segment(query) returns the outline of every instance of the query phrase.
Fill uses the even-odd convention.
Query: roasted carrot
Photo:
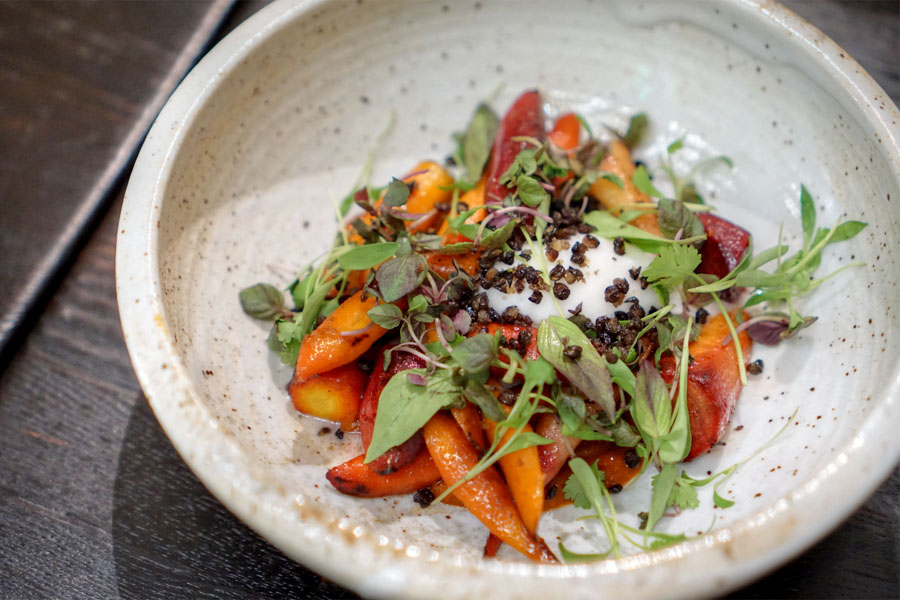
[[[573,113],[566,113],[559,118],[555,123],[553,128],[548,135],[548,139],[559,148],[563,150],[573,150],[578,146],[580,133],[580,122],[577,116]]]
[[[326,478],[340,492],[351,495],[363,497],[375,497],[408,494],[429,486],[440,479],[440,475],[429,453],[424,448],[411,463],[388,475],[378,475],[364,463],[364,453],[327,471]]]
[[[602,206],[618,216],[624,206],[649,202],[649,198],[634,185],[632,178],[636,170],[635,166],[628,149],[623,142],[616,140],[611,143],[608,152],[601,161],[599,168],[604,171],[612,172],[620,177],[624,185],[624,189],[620,188],[614,183],[602,178],[597,179],[591,186],[589,191],[590,195],[598,199]]]
[[[431,270],[436,273],[445,280],[449,279],[456,270],[457,266],[464,272],[473,278],[479,270],[479,260],[483,251],[478,250],[461,254],[446,254],[439,251],[429,251],[424,254]]]
[[[492,466],[469,481],[458,486],[453,493],[464,503],[465,507],[503,541],[535,561],[556,562],[556,558],[542,540],[528,531],[512,498],[509,489],[498,472]],[[478,455],[452,417],[445,413],[438,413],[429,420],[424,427],[424,435],[427,447],[444,481],[451,485],[464,477],[478,462]]]
[[[415,166],[411,176],[404,177],[404,182],[411,185],[412,189],[405,206],[406,212],[422,215],[421,219],[408,223],[407,228],[412,232],[433,231],[433,228],[441,221],[441,214],[435,208],[436,204],[449,202],[452,196],[450,188],[453,183],[453,179],[448,172],[435,162],[429,161],[424,161]]]
[[[711,318],[702,327],[697,340],[690,342],[689,350],[692,361],[688,367],[687,400],[692,440],[690,452],[684,460],[691,460],[710,449],[725,432],[741,391],[741,385],[734,341],[723,342],[730,334],[725,318],[721,314]],[[678,376],[674,356],[666,353],[659,361],[660,375],[669,384]],[[745,330],[738,334],[744,358],[749,357],[752,341]]]
[[[535,424],[535,429],[538,434],[548,439],[553,440],[553,444],[545,444],[537,447],[542,470],[544,474],[544,485],[548,484],[560,471],[572,456],[575,449],[582,440],[578,438],[568,438],[563,435],[558,417],[554,414],[544,413],[538,415]]]
[[[386,371],[383,367],[384,354],[380,352],[374,369],[370,377],[362,399],[359,414],[359,426],[364,450],[368,450],[373,434],[379,399],[384,388],[392,377],[402,371],[425,366],[423,359],[406,353],[400,352],[393,355]],[[389,449],[379,457],[368,463],[368,467],[377,473],[383,475],[389,474],[401,468],[412,461],[422,450],[424,443],[421,432],[417,432],[406,441]],[[385,353],[390,351],[386,348]]]
[[[299,412],[326,420],[338,422],[344,431],[352,431],[356,429],[356,422],[362,398],[367,386],[369,378],[354,362],[304,379],[292,378],[289,387],[289,392],[294,406]]]
[[[488,204],[500,204],[511,190],[499,183],[502,176],[513,162],[520,151],[528,148],[528,142],[522,140],[521,137],[531,137],[543,140],[545,136],[544,121],[545,117],[540,94],[532,89],[523,93],[512,104],[500,122],[486,170],[485,199]]]
[[[473,447],[480,453],[487,449],[488,445],[484,427],[479,410],[472,403],[466,403],[465,407],[451,409],[451,413]]]
[[[345,365],[358,358],[372,346],[372,344],[387,331],[369,319],[367,312],[376,305],[376,299],[372,297],[363,299],[361,290],[345,300],[315,329],[304,338],[301,346],[295,371],[295,377],[302,379]]]
[[[495,557],[499,549],[502,544],[502,540],[496,536],[492,533],[489,533],[488,537],[485,544],[483,555],[486,558],[491,558]]]
[[[485,202],[485,180],[483,177],[474,188],[463,193],[459,199],[459,203],[460,211],[484,206]],[[439,229],[438,234],[444,236],[444,245],[462,242],[473,241],[458,233],[449,231],[449,222],[445,220]],[[486,217],[486,210],[482,208],[471,215],[463,222],[467,224],[478,224]]]
[[[609,442],[599,441],[586,441],[578,446],[574,456],[582,458],[590,464],[598,463],[598,467],[605,472],[604,484],[609,489],[618,486],[624,486],[641,472],[641,463],[639,459],[635,467],[629,467],[625,457],[631,449],[617,446]],[[544,506],[545,511],[552,510],[571,503],[564,495],[563,489],[568,479],[571,475],[571,471],[566,464],[547,485],[547,499]]]
[[[538,452],[538,447],[532,446],[505,455],[498,460],[499,465],[524,523],[529,532],[536,533],[539,519],[543,510],[544,496],[544,477]],[[484,417],[484,429],[493,444],[496,431],[496,423]],[[514,433],[511,429],[504,434],[498,447],[503,445]],[[533,431],[530,425],[526,424],[523,431],[529,433]]]

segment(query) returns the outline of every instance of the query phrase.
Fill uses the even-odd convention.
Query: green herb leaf
[[[639,191],[643,192],[649,196],[661,199],[665,197],[660,191],[655,188],[650,179],[649,174],[643,165],[640,165],[633,174],[632,181]]]
[[[412,253],[405,256],[394,258],[384,263],[376,272],[375,277],[384,301],[389,302],[395,301],[419,287],[423,282],[428,269],[427,261],[420,254]]]
[[[538,332],[537,346],[541,356],[564,376],[590,400],[597,403],[603,410],[610,422],[615,422],[617,417],[612,385],[606,364],[586,336],[577,325],[562,317],[552,316],[541,323]],[[572,345],[580,347],[581,353],[579,359],[573,360],[565,356],[564,351],[566,347]]]
[[[459,401],[462,390],[452,382],[450,370],[440,369],[427,377],[425,386],[415,385],[409,381],[408,374],[413,373],[425,378],[427,369],[413,369],[399,372],[392,377],[381,393],[371,441],[364,461],[368,463],[377,458],[391,448],[406,441],[422,427],[436,412]]]
[[[393,329],[397,327],[402,323],[403,315],[402,311],[393,304],[385,303],[376,305],[367,312],[367,316],[376,324],[386,329]]]
[[[490,154],[491,149],[499,124],[499,119],[490,107],[482,102],[476,109],[462,139],[462,159],[468,181],[474,181],[479,179]]]
[[[597,210],[586,213],[582,220],[596,229],[591,234],[608,239],[613,239],[620,237],[647,252],[659,253],[662,247],[674,245],[683,245],[670,239],[664,238],[642,230],[621,220],[604,210]]]
[[[501,405],[494,395],[489,392],[483,385],[469,378],[463,391],[465,398],[477,406],[487,418],[495,422],[502,422],[507,416]]]
[[[417,294],[410,299],[408,306],[407,312],[410,313],[423,312],[427,309],[429,305],[427,300],[423,294]]]
[[[700,265],[701,257],[699,253],[692,245],[671,245],[660,249],[659,255],[644,269],[642,273],[650,283],[658,284],[670,289],[680,286],[684,281],[692,276],[696,268]]]
[[[485,229],[480,241],[481,245],[490,248],[502,248],[510,238],[517,224],[514,220],[510,220],[502,227],[495,230]],[[472,238],[476,237],[473,234]],[[467,235],[465,232],[463,235]]]
[[[665,510],[669,505],[669,499],[672,493],[677,473],[677,468],[675,464],[666,464],[659,473],[652,478],[652,491],[651,500],[646,529],[651,532],[655,525],[662,516]]]
[[[808,249],[816,226],[816,215],[814,202],[806,187],[801,184],[801,221],[804,237],[803,249]]]
[[[672,424],[672,407],[668,389],[660,374],[646,359],[640,365],[636,379],[630,410],[634,422],[640,432],[653,448],[657,448],[661,439],[668,434]]]
[[[601,489],[605,480],[605,473],[598,468],[596,462],[590,466],[583,458],[574,458],[568,463],[573,473],[566,482],[563,491],[566,498],[573,501],[576,507],[588,510],[594,506],[594,499],[598,505],[603,496]]]
[[[603,358],[605,364],[611,376],[612,382],[618,385],[624,392],[630,396],[634,396],[635,376],[623,360],[619,360],[614,363],[610,363]]]
[[[633,149],[643,138],[649,125],[648,116],[644,113],[637,113],[630,118],[628,126],[622,140],[629,149]]]
[[[658,211],[658,221],[660,229],[667,238],[674,239],[678,232],[682,232],[681,238],[687,238],[701,236],[705,234],[704,226],[697,216],[685,206],[682,201],[663,198],[659,200]]]
[[[535,178],[525,175],[521,175],[516,180],[517,194],[522,203],[530,207],[535,207],[540,205],[545,199],[549,197],[548,193]]]
[[[344,270],[365,270],[376,266],[393,256],[397,251],[400,245],[395,242],[382,242],[354,247],[338,257],[338,263]]]
[[[834,232],[829,240],[828,244],[831,244],[848,240],[854,237],[867,226],[867,223],[856,221],[846,221],[841,223],[834,228]]]
[[[282,291],[269,284],[263,283],[259,283],[244,289],[239,294],[239,298],[242,308],[246,314],[254,318],[264,320],[269,320],[283,313],[284,305],[284,296]]]
[[[714,505],[720,508],[728,508],[734,505],[735,502],[720,496],[716,490],[714,490],[713,497]]]
[[[586,410],[584,401],[580,397],[561,393],[556,399],[556,407],[563,425],[561,429],[562,435],[587,440],[599,440],[612,441],[613,439],[608,433],[591,427],[586,417]]]
[[[486,333],[482,333],[464,340],[452,349],[451,354],[453,358],[467,374],[476,374],[486,371],[497,357],[498,341],[492,336]]]
[[[520,175],[533,175],[537,169],[536,148],[525,148],[519,152],[513,162],[501,176],[499,182],[502,186],[515,182]]]
[[[695,488],[687,477],[683,471],[681,476],[675,479],[671,493],[668,500],[668,505],[674,506],[676,505],[686,510],[699,507],[699,499]]]
[[[667,146],[667,154],[672,155],[683,147],[684,143],[684,136],[674,141]]]
[[[398,207],[404,205],[409,197],[410,193],[410,188],[405,182],[394,177],[387,187],[383,199],[384,204],[391,207]]]

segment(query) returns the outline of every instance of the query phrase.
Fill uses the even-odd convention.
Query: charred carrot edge
[[[367,313],[377,303],[374,297],[363,299],[361,290],[345,300],[315,329],[306,336],[301,345],[295,372],[295,376],[302,379],[345,365],[358,358],[370,348],[387,330],[369,320]],[[352,335],[343,335],[351,332],[359,332]]]
[[[502,540],[496,536],[492,533],[489,533],[488,537],[485,543],[483,555],[486,558],[491,558],[495,557],[498,551],[502,544]]]
[[[556,558],[543,541],[528,531],[524,524],[508,488],[498,472],[492,467],[455,489],[454,493],[463,503],[465,507],[503,541],[533,560],[545,562],[556,562]],[[429,420],[424,427],[424,434],[427,447],[444,481],[451,485],[465,476],[478,461],[478,455],[452,417],[445,413],[438,413]]]
[[[482,453],[487,449],[488,445],[487,439],[479,410],[475,406],[470,403],[466,403],[465,407],[461,408],[451,409],[451,414],[477,452]]]
[[[409,494],[429,486],[440,479],[440,474],[428,452],[424,448],[412,462],[388,475],[379,475],[364,463],[364,453],[327,471],[326,478],[336,489],[345,494],[362,497],[377,497]]]
[[[539,519],[543,511],[544,497],[544,474],[542,470],[537,446],[533,446],[507,454],[500,458],[498,462],[507,484],[524,523],[529,532],[536,533]],[[496,423],[486,418],[483,422],[485,431],[493,444],[496,430]],[[507,431],[501,439],[500,445],[504,444],[512,435],[513,431]],[[529,433],[533,431],[530,425],[526,424],[522,431]]]

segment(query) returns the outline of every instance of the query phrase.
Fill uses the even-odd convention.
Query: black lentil
[[[624,461],[627,467],[632,469],[637,467],[641,462],[640,458],[637,453],[632,447],[625,452],[624,457]]]
[[[568,358],[573,360],[577,360],[581,356],[582,352],[581,346],[575,345],[569,345],[564,348],[563,354]]]
[[[569,297],[570,291],[568,287],[564,283],[560,282],[556,282],[553,287],[553,292],[555,297],[561,300],[564,300]]]
[[[613,241],[613,249],[616,254],[621,256],[625,254],[624,238],[620,237],[616,237]]]
[[[695,314],[695,319],[698,324],[705,324],[709,315],[708,311],[703,308],[699,308]]]
[[[529,301],[535,304],[540,304],[542,300],[542,293],[535,289],[529,297]]]
[[[435,497],[433,492],[428,488],[423,488],[417,491],[416,491],[413,497],[414,502],[415,502],[424,508],[428,507],[434,501]]]

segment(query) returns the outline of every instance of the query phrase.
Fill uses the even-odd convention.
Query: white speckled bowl
[[[759,0],[556,2],[280,1],[266,8],[216,46],[179,87],[151,130],[130,180],[121,220],[117,262],[119,305],[127,342],[139,379],[163,428],[191,468],[229,509],[291,557],[367,596],[406,597],[558,597],[561,584],[569,598],[693,596],[721,593],[769,570],[817,540],[864,501],[900,457],[898,247],[900,235],[900,157],[896,108],[866,73],[821,33],[775,3]],[[758,249],[774,239],[779,221],[790,236],[798,234],[799,183],[811,189],[825,224],[842,215],[871,223],[857,240],[830,250],[823,271],[854,258],[867,262],[824,285],[805,305],[822,321],[784,348],[761,352],[767,370],[744,391],[726,444],[688,466],[696,476],[748,456],[800,407],[788,434],[744,467],[722,491],[738,503],[728,510],[711,510],[710,489],[701,493],[703,507],[665,525],[694,535],[715,522],[711,533],[666,550],[579,566],[534,565],[510,553],[488,562],[480,558],[485,531],[468,513],[445,506],[421,510],[409,498],[361,500],[337,494],[323,479],[325,469],[359,451],[359,440],[316,436],[321,424],[296,415],[283,388],[290,375],[265,349],[266,328],[242,314],[236,293],[259,279],[287,284],[298,268],[323,250],[335,227],[328,196],[346,194],[376,136],[396,112],[396,129],[378,154],[376,182],[405,170],[421,157],[441,158],[451,150],[451,133],[464,125],[475,103],[500,89],[494,106],[502,110],[522,88],[541,87],[552,109],[575,108],[595,122],[619,125],[636,109],[646,110],[653,120],[652,141],[638,153],[652,163],[663,143],[689,132],[687,158],[727,152],[737,168],[712,172],[702,186],[723,212],[755,230]],[[555,547],[556,536],[591,534],[593,523],[572,524],[572,507],[547,515],[540,531]],[[646,480],[617,497],[625,519],[644,506]]]

